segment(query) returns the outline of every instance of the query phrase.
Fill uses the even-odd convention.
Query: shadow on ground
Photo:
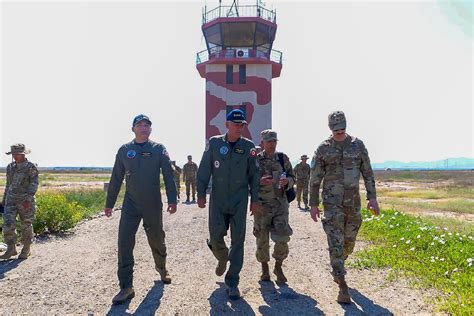
[[[317,301],[309,296],[298,293],[286,284],[282,284],[278,287],[275,287],[275,283],[271,282],[266,282],[260,281],[260,291],[264,300],[267,305],[259,306],[259,312],[263,315],[325,315],[317,306]]]
[[[226,291],[228,287],[222,282],[216,282],[220,287],[212,293],[208,299],[209,303],[211,307],[210,311],[210,315],[232,314],[236,313],[244,315],[255,315],[255,314],[251,307],[245,300],[245,297],[237,300],[231,300],[229,299]]]
[[[345,311],[345,315],[359,315],[363,314],[370,315],[394,315],[391,311],[375,303],[370,299],[365,296],[355,289],[352,288],[349,290],[353,303],[349,304],[341,304],[341,306]]]

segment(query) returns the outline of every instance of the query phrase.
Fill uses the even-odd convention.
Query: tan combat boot
[[[0,259],[5,259],[3,260],[11,259],[9,258],[18,254],[18,252],[17,254],[15,243],[10,243],[8,244],[7,245],[7,249],[5,253],[1,256],[0,255]]]
[[[19,256],[18,255],[18,259],[27,259],[30,255],[31,257],[31,252],[30,248],[31,244],[28,244],[26,243],[24,244]]]
[[[349,304],[351,303],[351,299],[346,281],[344,276],[336,276],[335,275],[334,280],[339,286],[339,291],[337,299],[338,304],[339,303],[345,304]]]
[[[157,272],[160,274],[161,280],[164,284],[170,284],[172,280],[169,274],[169,273],[166,268],[162,269],[156,268]]]
[[[222,276],[225,272],[227,268],[227,260],[220,260],[222,261],[218,261],[218,264],[215,270],[216,275],[218,276]]]
[[[276,260],[275,265],[273,272],[277,277],[277,283],[286,283],[287,281],[287,279],[283,272],[282,267],[282,261],[277,261]]]
[[[119,293],[113,298],[112,302],[114,305],[121,304],[128,300],[129,299],[133,298],[135,295],[135,293],[133,287],[129,287],[131,288],[127,288],[121,289]]]
[[[269,268],[268,262],[263,262],[261,263],[262,267],[262,274],[260,278],[261,281],[270,281],[270,277]]]

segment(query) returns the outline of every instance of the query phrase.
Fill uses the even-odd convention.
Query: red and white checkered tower
[[[245,112],[248,124],[244,131],[244,136],[259,144],[261,131],[272,127],[272,116],[271,89],[272,79],[280,76],[282,65],[282,53],[272,49],[277,27],[275,11],[266,9],[260,5],[238,5],[235,0],[231,6],[220,6],[209,11],[205,8],[203,12],[203,22],[202,29],[206,43],[207,49],[197,53],[197,68],[202,78],[206,78],[206,138],[226,133],[225,122],[226,114],[233,109],[240,108]]]

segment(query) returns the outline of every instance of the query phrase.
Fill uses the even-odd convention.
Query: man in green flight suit
[[[227,266],[227,261],[231,262],[225,278],[225,283],[228,287],[227,293],[230,299],[240,299],[240,292],[238,288],[240,272],[243,264],[244,244],[246,229],[246,220],[249,191],[251,200],[250,207],[250,212],[252,216],[257,209],[258,201],[259,179],[259,171],[255,146],[252,141],[241,136],[244,127],[247,123],[243,110],[236,109],[228,113],[226,120],[227,133],[210,138],[200,163],[197,175],[197,184],[198,206],[203,209],[206,205],[206,190],[212,175],[212,188],[209,205],[209,226],[210,238],[208,245],[218,261],[216,269],[216,275],[221,276],[225,273]],[[224,240],[230,225],[231,232],[231,244],[230,251]]]
[[[160,170],[162,171],[165,184],[168,203],[167,211],[171,214],[176,213],[177,194],[168,152],[164,145],[148,140],[151,132],[151,121],[146,115],[140,114],[133,119],[132,130],[135,135],[135,139],[127,144],[122,145],[118,151],[110,180],[104,212],[106,216],[110,217],[122,184],[124,177],[126,181],[126,190],[122,207],[118,236],[118,269],[117,273],[121,290],[113,299],[113,304],[120,304],[135,296],[133,285],[133,268],[134,264],[133,251],[135,244],[135,236],[141,220],[143,219],[143,224],[155,263],[155,268],[160,275],[163,283],[167,284],[171,283],[171,279],[166,268],[166,257],[165,234],[163,230],[162,213],[163,206],[160,190]]]

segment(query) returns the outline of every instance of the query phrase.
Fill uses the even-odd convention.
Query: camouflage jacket
[[[23,201],[29,197],[33,197],[38,189],[39,179],[39,173],[36,165],[27,160],[25,162],[18,164],[15,162],[10,163],[7,167],[6,174],[6,183],[5,192],[3,198],[3,204],[11,202],[19,202]]]
[[[175,182],[179,183],[180,182],[180,178],[182,171],[182,169],[181,168],[177,166],[171,165],[171,169],[172,167]]]
[[[354,137],[347,135],[347,138],[339,144],[331,137],[321,143],[315,152],[311,164],[310,191],[310,197],[309,206],[319,206],[319,189],[322,180],[323,186],[322,195],[324,204],[328,204],[340,207],[345,206],[360,206],[359,185],[360,176],[362,173],[367,193],[367,199],[376,198],[376,193],[374,175],[370,163],[368,152],[362,141]]]
[[[193,162],[189,163],[188,161],[183,167],[183,181],[186,182],[186,181],[195,182],[198,168],[197,164]]]
[[[295,178],[291,164],[287,155],[283,153],[283,160],[285,168],[286,175],[289,181],[288,185],[284,188],[279,188],[279,179],[283,172],[283,170],[278,158],[277,151],[273,156],[269,156],[264,150],[257,155],[258,162],[260,167],[260,178],[264,176],[272,176],[273,180],[273,185],[264,186],[260,185],[259,190],[259,201],[262,203],[269,202],[274,199],[285,197],[284,193],[284,189],[291,188],[295,182]]]
[[[297,181],[308,181],[310,177],[310,165],[306,163],[303,166],[303,163],[301,162],[297,164],[296,164],[293,170]]]

